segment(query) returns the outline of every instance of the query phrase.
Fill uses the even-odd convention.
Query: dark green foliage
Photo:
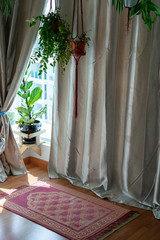
[[[12,5],[14,2],[14,0],[0,0],[0,10],[2,11],[3,15],[7,16],[6,17],[10,15],[11,15],[12,11]]]
[[[152,29],[152,25],[155,21],[156,22],[158,16],[160,16],[160,8],[155,4],[154,4],[152,0],[140,0],[135,6],[130,9],[130,18],[134,15],[141,15],[142,18],[145,24],[147,24],[147,25],[150,31]],[[116,8],[116,10],[119,10],[120,14],[123,10],[124,6],[124,0],[112,0],[112,6],[113,4]]]
[[[116,10],[120,11],[119,12],[120,14],[123,10],[124,6],[124,0],[112,0],[112,5],[116,7]]]
[[[40,68],[39,75],[41,75],[43,71],[46,72],[47,70],[47,65],[50,57],[53,61],[49,64],[54,67],[57,61],[59,63],[62,71],[65,71],[65,65],[69,62],[71,54],[71,49],[69,41],[71,36],[70,27],[68,23],[64,20],[61,18],[59,9],[58,9],[54,12],[55,13],[51,12],[46,16],[44,15],[33,18],[30,22],[30,27],[34,26],[38,20],[42,23],[41,24],[39,28],[39,33],[40,37],[39,42],[39,47],[35,50],[34,54],[31,58],[32,62],[36,62],[39,58],[40,60]]]
[[[73,40],[73,41],[82,42],[86,42],[87,46],[89,46],[89,44],[90,38],[88,37],[87,36],[85,32],[83,33],[74,39]]]
[[[141,0],[138,4],[133,7],[132,8],[130,11],[130,17],[134,15],[134,14],[139,15],[141,14],[142,16],[143,21],[146,23],[150,31],[152,29],[152,25],[155,21],[156,22],[158,16],[160,16],[160,8],[156,5],[150,0]],[[152,19],[152,15],[153,13],[153,17]]]

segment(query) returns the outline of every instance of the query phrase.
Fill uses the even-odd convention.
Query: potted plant
[[[158,16],[160,16],[160,8],[155,4],[154,4],[152,0],[139,0],[136,4],[136,0],[135,0],[133,4],[131,6],[131,1],[134,1],[132,0],[112,0],[112,5],[116,6],[116,9],[120,11],[118,12],[122,12],[124,7],[124,4],[129,4],[127,5],[131,8],[129,12],[129,18],[130,18],[134,15],[141,15],[144,22],[148,27],[150,31],[152,29],[152,25],[155,21],[156,22]]]
[[[16,108],[20,116],[20,119],[15,123],[19,124],[20,131],[24,133],[30,134],[41,130],[41,124],[39,120],[36,119],[47,112],[47,107],[43,107],[37,111],[34,111],[34,103],[38,101],[40,98],[42,94],[42,90],[40,87],[36,87],[31,90],[32,84],[33,86],[33,81],[28,81],[28,79],[32,71],[28,72],[30,66],[30,62],[27,67],[26,71],[21,83],[20,88],[17,94],[23,99],[23,101],[20,106]],[[23,138],[23,143],[35,143],[36,139],[34,138],[29,139],[27,138]]]
[[[134,6],[138,3],[139,0],[124,0],[124,5],[126,8],[130,8]]]
[[[90,38],[85,35],[87,34],[83,32],[83,33],[75,38],[73,38],[70,40],[71,50],[71,55],[76,56],[82,56],[86,54],[85,49],[86,43],[89,47],[89,44]]]
[[[71,36],[70,27],[68,23],[63,19],[61,18],[59,9],[56,9],[55,12],[49,12],[48,16],[42,15],[43,16],[38,16],[29,20],[30,26],[31,27],[35,25],[38,20],[40,21],[39,34],[39,43],[38,47],[31,58],[32,62],[36,62],[39,58],[40,60],[40,68],[39,75],[41,75],[43,70],[45,73],[47,69],[47,64],[49,61],[49,59],[52,59],[50,65],[54,67],[57,61],[59,63],[62,71],[65,71],[65,65],[69,62],[71,54],[71,49],[69,41]]]

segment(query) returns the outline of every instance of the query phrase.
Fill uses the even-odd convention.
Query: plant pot
[[[126,8],[130,8],[134,6],[138,3],[139,0],[124,0],[124,5]]]
[[[51,24],[51,31],[53,31],[54,32],[56,36],[55,35],[55,40],[56,42],[59,34],[59,22],[57,18],[54,18]]]
[[[31,124],[19,124],[20,130],[22,132],[27,134],[31,134],[37,132],[41,130],[41,122],[38,120],[36,120],[35,123]],[[23,144],[35,144],[36,142],[36,137],[31,138],[27,138],[23,137]]]
[[[82,41],[70,41],[71,49],[71,55],[74,56],[84,56],[86,54],[85,50],[86,42]]]

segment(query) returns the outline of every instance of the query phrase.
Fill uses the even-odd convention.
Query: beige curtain
[[[17,175],[26,173],[25,167],[17,145],[13,135],[11,127],[7,114],[3,114],[3,112],[7,112],[11,106],[15,97],[21,81],[36,37],[38,29],[38,25],[34,28],[31,29],[26,21],[36,15],[40,15],[43,11],[45,0],[15,0],[14,7],[13,5],[12,15],[7,18],[3,16],[2,12],[0,12],[0,182],[4,182],[9,174]]]
[[[140,17],[136,16],[131,20],[129,31],[127,33],[127,8],[120,17],[112,6],[111,1],[103,0],[83,0],[84,20],[84,24],[85,30],[91,39],[90,46],[85,57],[81,57],[79,64],[79,72],[78,79],[79,83],[78,94],[78,118],[74,119],[74,113],[75,63],[72,58],[63,76],[58,70],[55,83],[53,107],[53,117],[51,151],[49,165],[49,176],[53,178],[56,177],[63,177],[68,179],[74,184],[91,189],[101,197],[107,197],[111,200],[141,207],[146,207],[153,210],[155,217],[160,218],[160,170],[159,147],[159,129],[160,115],[159,106],[160,96],[159,92],[160,82],[159,72],[160,64],[160,55],[158,50],[160,43],[159,19],[154,25],[152,31],[148,31],[147,27],[142,21]],[[63,13],[71,24],[73,0],[60,0],[59,2]],[[155,1],[159,6],[159,1]]]

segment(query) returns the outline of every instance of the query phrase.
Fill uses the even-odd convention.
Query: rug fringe
[[[140,215],[139,213],[134,211],[130,211],[115,222],[107,226],[105,229],[98,232],[95,235],[95,232],[93,237],[93,235],[87,238],[86,240],[102,240],[104,239],[120,228],[128,223],[133,220]]]

